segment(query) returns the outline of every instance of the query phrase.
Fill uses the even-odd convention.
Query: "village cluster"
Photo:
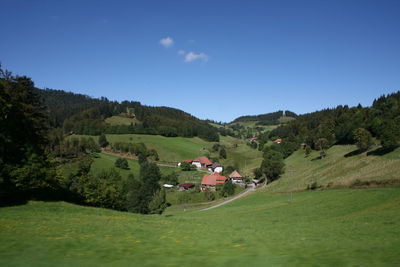
[[[193,160],[186,160],[182,161],[197,167],[198,170],[203,169],[207,169],[208,173],[203,176],[200,186],[200,190],[203,191],[208,190],[215,191],[218,184],[223,184],[229,180],[233,183],[245,187],[244,181],[244,177],[236,170],[231,173],[228,177],[221,175],[223,170],[223,166],[218,163],[214,163],[210,161],[207,157],[199,157]],[[179,184],[178,187],[179,190],[188,190],[194,188],[196,184],[190,183],[183,184]],[[165,183],[164,187],[168,188],[172,188],[174,186]],[[252,181],[257,185],[257,180]],[[182,165],[178,162],[178,166]]]

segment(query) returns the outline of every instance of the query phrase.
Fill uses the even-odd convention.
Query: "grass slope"
[[[203,212],[190,212],[165,215],[145,216],[96,208],[82,207],[65,203],[52,203],[32,202],[23,206],[0,208],[0,266],[28,265],[33,266],[194,266],[337,266],[341,265],[354,266],[392,266],[400,263],[400,188],[380,188],[372,189],[330,190],[306,192],[294,194],[294,202],[288,203],[286,194],[256,193],[216,209]]]
[[[128,125],[132,124],[135,125],[135,123],[138,124],[142,123],[141,122],[135,118],[126,117],[126,116],[117,115],[105,119],[105,122],[110,125]]]
[[[365,153],[353,156],[347,157],[344,156],[356,150],[355,146],[345,145],[347,146],[334,146],[327,151],[327,157],[323,159],[318,159],[319,152],[315,151],[307,158],[302,150],[297,151],[286,160],[286,170],[284,175],[278,180],[270,184],[267,190],[274,192],[283,192],[306,189],[307,185],[317,182],[317,185],[327,186],[327,185],[339,187],[347,187],[355,183],[356,180],[363,181],[371,181],[400,180],[400,148],[382,156],[368,155]]]
[[[137,160],[127,159],[129,167],[129,170],[121,169],[115,167],[115,162],[118,157],[111,155],[103,153],[99,153],[97,157],[92,159],[94,160],[91,166],[91,173],[95,175],[103,171],[107,171],[112,168],[114,168],[120,173],[122,177],[126,179],[129,174],[133,174],[137,178],[139,177],[140,167]],[[79,162],[75,161],[62,166],[62,173],[66,176],[77,171]],[[177,168],[167,167],[163,166],[159,166],[160,170],[162,174],[169,174],[175,171],[181,171]]]
[[[143,142],[148,148],[157,150],[161,161],[170,162],[178,162],[184,159],[193,159],[199,156],[203,155],[205,149],[211,148],[213,143],[205,141],[197,137],[192,138],[174,137],[167,137],[156,135],[127,134],[126,134],[122,135],[107,135],[107,140],[112,143],[113,142],[131,142],[136,143]]]

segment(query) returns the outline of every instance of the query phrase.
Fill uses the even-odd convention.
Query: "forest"
[[[43,90],[35,88],[34,90],[41,98],[44,104],[48,107],[47,113],[51,127],[62,129],[65,134],[70,133],[92,135],[99,135],[103,133],[114,134],[128,134],[128,133],[161,135],[169,137],[192,137],[197,136],[208,141],[219,141],[218,130],[207,123],[187,113],[177,109],[168,107],[154,107],[142,105],[140,102],[130,101],[116,102],[118,101],[111,101],[104,97],[97,99],[88,96],[57,90],[47,89]],[[104,120],[112,116],[121,114],[124,113],[139,120],[140,123],[128,125],[119,125],[115,126],[107,125]]]
[[[252,115],[242,116],[235,119],[235,120],[231,123],[257,121],[256,125],[276,125],[280,123],[279,120],[282,116],[293,117],[293,118],[297,117],[297,114],[293,112],[287,110],[285,111],[279,110],[279,111],[271,113],[256,115]]]

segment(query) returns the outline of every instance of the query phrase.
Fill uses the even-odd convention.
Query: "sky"
[[[339,105],[371,105],[372,101],[379,96],[400,90],[400,1],[396,0],[350,0],[312,1],[306,0],[244,1],[209,1],[201,0],[163,1],[38,0],[0,0],[1,14],[0,61],[3,67],[16,74],[30,76],[38,88],[59,89],[96,97],[104,96],[111,100],[130,100],[153,106],[168,106],[181,109],[199,118],[228,122],[239,116],[259,114],[283,110],[289,110],[301,114]]]

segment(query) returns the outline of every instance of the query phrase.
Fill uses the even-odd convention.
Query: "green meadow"
[[[319,159],[319,151],[313,151],[307,158],[301,149],[293,153],[290,157],[285,160],[285,172],[281,178],[269,185],[266,191],[273,192],[284,192],[302,190],[306,189],[308,185],[315,183],[319,186],[340,188],[359,184],[361,185],[366,182],[372,182],[373,184],[400,183],[400,148],[383,155],[372,155],[380,148],[374,147],[367,152],[355,155],[351,155],[357,148],[352,145],[337,145],[330,148],[327,152],[327,157],[323,159]]]
[[[199,156],[204,155],[204,151],[212,147],[213,143],[205,141],[197,137],[192,138],[176,137],[166,137],[158,135],[125,134],[118,135],[116,134],[110,134],[106,136],[108,141],[112,143],[115,142],[138,143],[142,142],[150,149],[154,149],[159,153],[160,161],[169,162],[178,162],[185,159],[193,159]]]
[[[137,160],[127,158],[129,169],[127,170],[114,167],[115,162],[118,157],[116,156],[103,153],[99,153],[93,158],[93,162],[91,166],[91,173],[95,175],[103,171],[107,171],[112,168],[114,168],[120,173],[122,177],[126,179],[129,174],[133,174],[135,177],[139,177],[140,167]],[[61,166],[61,170],[64,175],[68,175],[68,174],[76,172],[78,168],[79,161],[74,161]],[[176,168],[163,166],[159,166],[161,173],[165,175],[176,171],[180,173],[180,169]]]
[[[30,202],[25,205],[0,208],[0,266],[213,266],[392,266],[400,264],[400,188],[374,188],[372,189],[350,189],[311,191],[293,194],[293,201],[289,202],[289,195],[258,192],[221,207],[207,211],[177,212],[168,212],[164,215],[141,215],[96,208],[78,206],[62,202]]]

